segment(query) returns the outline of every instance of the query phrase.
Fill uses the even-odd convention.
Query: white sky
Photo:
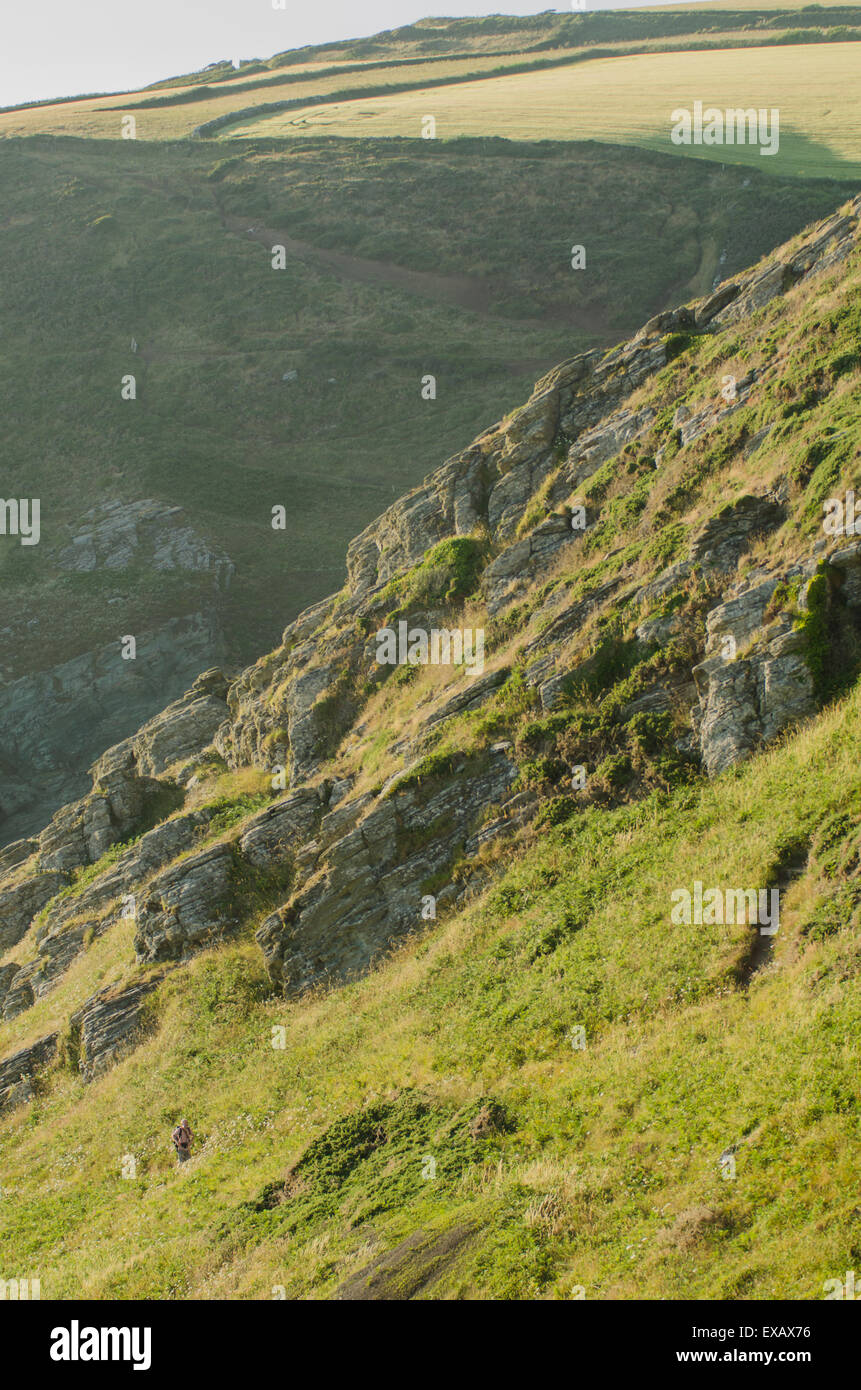
[[[169,76],[195,70],[222,59],[265,58],[289,48],[369,35],[437,13],[449,16],[538,13],[552,9],[570,13],[571,3],[476,3],[441,0],[436,10],[432,0],[368,0],[358,4],[340,0],[287,0],[287,10],[273,11],[272,0],[0,0],[0,107],[55,96],[135,89]],[[588,8],[629,8],[644,0],[628,0],[625,6],[602,0],[587,0]]]

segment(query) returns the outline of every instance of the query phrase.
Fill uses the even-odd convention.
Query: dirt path
[[[492,312],[510,286],[498,280],[413,270],[389,262],[367,259],[320,247],[288,235],[283,231],[262,226],[234,216],[221,215],[223,224],[231,232],[249,237],[270,250],[273,245],[283,245],[288,255],[325,267],[341,278],[368,285],[387,287],[490,317],[497,317],[500,322],[526,329],[546,328],[549,323],[565,324],[578,334],[587,334],[598,342],[615,342],[624,334],[608,332],[597,312],[577,311],[565,306],[555,306],[535,318],[509,319]]]

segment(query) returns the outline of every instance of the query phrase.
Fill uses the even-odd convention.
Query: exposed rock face
[[[0,1063],[0,1111],[22,1104],[31,1099],[35,1092],[34,1078],[37,1073],[52,1060],[56,1053],[58,1035],[54,1033],[41,1039],[29,1047],[18,1052]]]
[[[511,743],[490,741],[500,706],[468,724],[477,752],[418,758],[457,719],[495,701],[502,683],[535,714],[540,736],[591,659],[590,632],[623,630],[626,660],[673,643],[675,665],[622,693],[612,717],[624,721],[696,704],[685,740],[710,775],[728,767],[817,708],[809,659],[806,596],[821,559],[834,609],[861,618],[861,542],[814,546],[809,558],[783,573],[738,574],[738,560],[788,517],[789,482],[737,497],[684,542],[640,570],[613,559],[627,548],[617,534],[584,584],[575,564],[544,584],[557,559],[574,560],[584,536],[570,525],[579,487],[634,440],[667,438],[668,424],[631,394],[667,365],[667,334],[703,331],[741,318],[812,271],[839,261],[856,241],[860,198],[852,215],[832,219],[795,250],[693,304],[659,316],[614,351],[581,353],[541,379],[528,401],[388,510],[350,545],[346,589],[303,613],[285,630],[281,645],[230,682],[210,669],[180,697],[101,755],[91,768],[92,790],[58,812],[38,837],[10,845],[0,858],[0,953],[18,943],[44,908],[30,960],[0,962],[0,1012],[10,1020],[50,989],[91,938],[109,929],[132,897],[137,963],[180,961],[250,925],[248,886],[262,886],[272,908],[256,936],[274,984],[289,993],[355,976],[422,922],[423,898],[453,904],[466,890],[453,866],[521,827],[536,813],[537,795],[520,784]],[[406,590],[394,585],[436,542],[469,535],[477,529],[494,547],[480,589],[495,630],[521,632],[525,595],[533,606],[522,640],[503,657],[489,641],[490,670],[427,689],[389,749],[388,782],[371,787],[352,752],[369,728],[359,711],[391,673],[374,665],[374,635]],[[218,567],[178,518],[158,519],[158,542],[150,542],[151,513],[99,517],[60,557],[72,568],[122,568],[149,545],[154,566]],[[217,807],[180,810],[191,761],[216,749],[232,768],[287,766],[290,789],[207,844]],[[135,1038],[154,979],[146,978],[93,995],[71,1020],[87,1080],[99,1075]],[[761,384],[751,375],[736,384],[737,398],[693,411],[677,405],[672,429],[682,450],[719,425]],[[0,1097],[27,1098],[33,1073],[55,1054],[54,1035],[0,1064]],[[411,616],[431,626],[447,618],[438,594],[409,599]],[[80,883],[74,875],[135,834],[139,839]],[[651,478],[652,445],[627,452],[639,477]],[[600,487],[592,487],[587,521],[602,510]],[[472,864],[477,883],[488,870],[489,855]],[[677,608],[694,592],[687,629]],[[767,426],[744,446],[758,448]]]
[[[500,541],[511,538],[535,489],[559,465],[561,456],[554,442],[572,439],[595,427],[630,392],[666,363],[666,347],[662,341],[634,341],[604,354],[595,350],[575,357],[540,380],[526,405],[439,469],[422,486],[400,500],[350,544],[348,552],[349,589],[354,596],[362,596],[419,560],[431,545],[448,536],[468,533],[480,522],[486,523]],[[633,417],[624,411],[587,440],[582,458],[574,445],[569,461],[572,477],[590,453],[601,462],[616,439],[629,438],[646,426],[648,415]]]
[[[149,963],[157,961],[181,959],[227,936],[238,924],[238,914],[234,905],[233,856],[231,845],[218,844],[181,861],[150,881],[138,907],[135,949],[138,961]]]
[[[143,1029],[145,1001],[159,985],[164,975],[159,974],[125,987],[109,987],[92,996],[70,1020],[71,1037],[77,1041],[79,1053],[79,1069],[85,1081],[93,1081],[113,1065],[135,1042]],[[32,1099],[35,1093],[36,1077],[56,1059],[58,1047],[58,1033],[52,1033],[0,1063],[0,1110],[11,1109]]]
[[[187,692],[148,722],[131,740],[136,774],[140,777],[158,777],[175,762],[189,758],[209,745],[226,713],[225,706],[228,684],[220,670],[212,669],[201,675]]]
[[[37,934],[35,959],[20,966],[4,967],[9,972],[4,989],[0,975],[0,1015],[11,1019],[50,989],[84,947],[85,941],[93,939],[109,928],[124,909],[123,899],[131,897],[150,875],[193,847],[211,822],[213,811],[204,808],[164,822],[156,827],[121,855],[109,869],[80,891],[60,899],[51,910],[47,923]],[[120,904],[112,915],[104,915],[111,903]]]
[[[10,843],[0,851],[0,874],[5,875],[11,869],[27,860],[38,849],[38,841],[31,839],[22,839]]]
[[[87,783],[86,767],[105,747],[125,738],[173,696],[180,696],[201,670],[224,657],[221,630],[214,610],[173,619],[154,631],[139,634],[136,661],[122,660],[119,641],[31,676],[0,685],[0,727],[15,732],[0,752],[0,836],[5,840],[35,833],[59,806],[84,793]]]
[[[403,786],[395,785],[369,805],[367,797],[343,804],[323,819],[318,838],[299,859],[308,874],[304,886],[260,927],[257,937],[273,981],[293,993],[323,980],[331,982],[361,973],[392,940],[421,924],[422,885],[451,864],[457,850],[462,849],[479,809],[502,798],[518,771],[503,751],[491,755],[487,767],[455,769],[451,781],[429,793],[411,781],[409,768],[402,774]]]
[[[228,556],[202,539],[189,525],[182,508],[168,505],[152,499],[143,499],[134,503],[111,502],[86,514],[71,540],[52,559],[60,569],[81,572],[103,569],[123,571],[135,562],[159,571],[179,569],[211,572],[218,587],[227,589],[235,569]]]
[[[16,963],[10,963],[0,966],[0,1012],[2,1012],[6,996],[10,985],[16,974],[18,973],[19,967]]]
[[[123,988],[108,988],[93,996],[71,1020],[72,1027],[79,1034],[79,1070],[86,1081],[93,1081],[111,1067],[135,1042],[140,1035],[144,1024],[144,1003],[164,977],[158,975]]]
[[[218,749],[233,767],[250,762],[267,767],[272,761],[269,749],[284,742],[292,784],[309,777],[325,755],[325,734],[320,724],[318,703],[336,686],[343,668],[355,660],[363,648],[357,632],[354,644],[344,642],[343,633],[327,642],[319,635],[334,608],[334,597],[302,613],[283,633],[282,647],[249,668],[232,684],[228,693],[230,721],[221,727],[215,741]],[[329,660],[330,654],[339,660]]]
[[[24,935],[36,914],[68,883],[71,871],[98,860],[110,847],[128,837],[138,827],[164,786],[157,778],[171,765],[189,758],[208,747],[226,712],[226,679],[212,669],[199,678],[185,696],[161,712],[131,738],[104,753],[92,769],[93,793],[58,812],[38,840],[37,870],[7,887],[0,885],[0,949],[7,949]],[[37,941],[37,957],[19,967],[7,980],[0,1005],[4,1018],[14,1017],[48,990],[90,939],[111,925],[103,911],[110,902],[132,892],[149,875],[192,847],[205,829],[213,813],[202,810],[164,822],[146,834],[89,887],[58,902]]]
[[[824,270],[844,259],[852,248],[857,229],[853,216],[839,212],[819,224],[814,235],[805,239],[804,245],[794,254],[776,260],[746,279],[744,284],[722,287],[726,292],[731,288],[738,290],[730,303],[713,316],[713,321],[723,326],[745,319],[790,288],[813,269]],[[858,203],[855,199],[856,217]]]
[[[786,728],[815,713],[816,703],[812,676],[805,658],[805,640],[785,612],[768,624],[765,613],[777,587],[777,578],[771,577],[760,582],[753,581],[707,615],[707,658],[693,669],[699,695],[699,707],[693,713],[704,765],[711,776],[744,758]],[[807,579],[816,567],[811,563],[807,574],[790,572],[789,578]]]
[[[841,599],[850,609],[861,610],[861,541],[856,540],[846,545],[842,545],[828,556],[829,575]]]
[[[0,1004],[5,1019],[11,1020],[33,1005],[36,997],[33,979],[38,975],[42,962],[32,962],[22,968],[12,963],[2,967],[4,974],[0,978]]]
[[[391,745],[391,752],[404,759],[405,765],[418,760],[422,752],[448,721],[464,713],[481,709],[505,682],[511,673],[511,667],[502,666],[468,682],[454,694],[432,703],[420,720],[418,728]]]
[[[91,795],[60,810],[39,838],[39,861],[43,869],[69,869],[98,860],[106,850],[136,830],[154,796],[160,791],[158,778],[172,763],[188,759],[208,746],[227,711],[225,700],[227,683],[219,671],[211,669],[198,678],[185,694],[142,727],[134,736],[107,750],[90,769],[93,787]]]
[[[692,541],[691,558],[694,563],[700,562],[726,570],[733,567],[754,538],[778,528],[785,518],[784,508],[773,498],[747,495],[726,506],[702,528]]]
[[[0,892],[0,951],[4,951],[17,943],[26,932],[32,920],[51,898],[56,894],[66,881],[65,874],[54,872],[35,874],[19,884]]]
[[[295,854],[298,847],[308,840],[323,814],[324,804],[320,791],[315,788],[303,788],[265,809],[249,822],[239,842],[239,850],[244,859],[257,868],[265,867],[275,862],[283,862]]]
[[[657,315],[633,339],[606,353],[591,351],[570,359],[539,380],[528,402],[434,472],[423,484],[397,501],[348,546],[346,594],[313,606],[285,631],[282,647],[242,674],[229,690],[230,722],[217,736],[216,745],[233,766],[248,761],[267,766],[271,743],[285,741],[292,784],[313,776],[338,736],[338,688],[344,670],[362,664],[364,642],[360,623],[379,618],[380,597],[388,581],[416,564],[436,542],[487,526],[501,552],[483,575],[483,590],[491,616],[514,601],[564,546],[579,543],[563,508],[577,487],[617,450],[646,431],[655,418],[649,407],[632,408],[626,398],[668,363],[665,334],[708,330],[751,314],[767,295],[782,293],[806,275],[846,257],[856,242],[859,199],[851,215],[838,215],[819,226],[792,256],[722,287],[703,302]],[[721,550],[706,563],[730,565],[757,532],[778,524],[777,500],[756,498],[737,505],[731,526],[720,523]],[[751,382],[742,379],[736,402],[719,402],[697,422],[696,437],[742,405]],[[518,537],[526,506],[545,483],[549,514]],[[352,715],[346,707],[339,728],[345,733]],[[703,539],[704,550],[714,550],[715,532]]]

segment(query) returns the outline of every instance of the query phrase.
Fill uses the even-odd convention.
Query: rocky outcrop
[[[21,939],[40,910],[69,882],[73,871],[100,859],[108,849],[130,836],[167,792],[181,800],[180,789],[159,779],[170,767],[187,761],[209,746],[226,713],[227,680],[213,669],[198,678],[182,698],[166,708],[123,743],[105,752],[91,770],[93,793],[58,812],[39,838],[34,872],[0,889],[0,949],[6,949]],[[212,811],[200,810],[162,822],[117,859],[116,863],[83,890],[71,893],[55,905],[36,941],[37,957],[19,966],[7,980],[0,1006],[4,1018],[13,1018],[45,993],[91,939],[111,925],[104,909],[114,900],[131,893],[153,873],[193,847],[210,822]]]
[[[814,713],[817,707],[813,679],[806,655],[806,639],[789,612],[778,611],[769,622],[766,613],[779,585],[777,576],[750,580],[737,593],[711,610],[707,617],[706,659],[693,669],[700,702],[693,712],[693,723],[705,769],[711,776],[738,762],[788,728]],[[789,572],[788,578],[803,583],[816,569],[814,561],[803,571]]]
[[[35,1080],[37,1073],[53,1060],[57,1050],[58,1035],[53,1033],[0,1062],[0,1112],[30,1101],[35,1093]]]
[[[235,902],[233,875],[234,860],[232,846],[228,844],[218,844],[182,860],[149,882],[137,910],[137,927],[134,944],[137,960],[143,963],[187,958],[191,954],[228,936],[238,926],[240,914]]]
[[[716,332],[729,318],[754,311],[772,281],[781,293],[807,275],[848,255],[857,238],[858,198],[850,214],[836,216],[814,230],[787,258],[788,273],[776,257],[772,269],[759,267],[697,303],[657,315],[633,339],[607,352],[589,351],[564,362],[538,382],[528,402],[446,462],[419,487],[399,499],[349,545],[347,558],[348,580],[344,593],[312,607],[284,632],[283,646],[241,675],[229,691],[230,720],[219,733],[215,743],[232,767],[249,762],[269,766],[272,746],[284,744],[292,784],[313,777],[351,722],[355,710],[343,696],[344,673],[362,666],[367,629],[379,623],[389,582],[416,565],[437,542],[487,527],[497,552],[483,577],[483,592],[491,615],[497,615],[521,595],[565,546],[577,545],[583,533],[570,527],[571,494],[617,451],[650,430],[656,416],[649,406],[632,406],[628,398],[668,363],[668,335]],[[703,559],[717,567],[731,564],[756,533],[777,523],[777,499],[750,499],[737,505],[731,525],[720,522],[720,555],[713,544],[717,530],[703,538]],[[737,401],[716,400],[690,428],[688,438],[698,437],[742,405],[754,377],[736,383]],[[547,513],[524,530],[525,511],[543,488]],[[684,561],[690,574],[696,559]]]
[[[200,671],[224,660],[225,649],[219,614],[220,601],[229,586],[234,567],[228,556],[194,531],[182,509],[150,498],[131,502],[112,501],[84,515],[46,552],[45,563],[53,572],[101,573],[118,578],[118,591],[106,598],[105,613],[114,615],[117,636],[110,641],[113,620],[104,625],[90,649],[34,672],[34,652],[55,651],[41,620],[25,611],[10,615],[1,633],[3,662],[0,668],[0,726],[14,732],[0,752],[0,839],[7,841],[36,832],[60,806],[86,792],[88,765],[107,747],[124,739],[166,703],[183,692]],[[157,625],[131,619],[129,591],[123,577],[130,567],[156,575],[178,570],[197,574],[190,611]],[[137,645],[134,659],[124,659],[120,634],[134,633]]]
[[[266,867],[275,862],[283,862],[295,854],[299,846],[307,842],[322,816],[325,805],[320,788],[301,788],[255,816],[247,823],[239,842],[239,851],[242,857],[256,868]]]
[[[775,497],[746,495],[726,505],[702,527],[691,542],[691,562],[728,570],[732,568],[754,539],[778,528],[785,519],[785,509]]]
[[[446,779],[409,768],[377,798],[346,802],[323,819],[317,839],[298,857],[306,876],[301,889],[263,923],[257,935],[272,980],[288,992],[301,991],[317,983],[342,980],[362,972],[394,940],[421,924],[422,897],[428,883],[448,870],[483,808],[503,798],[518,770],[502,749],[490,753],[485,767],[458,760]]]
[[[358,630],[339,631],[324,638],[335,603],[334,596],[304,612],[284,631],[281,647],[241,674],[228,690],[229,721],[221,727],[214,742],[231,766],[253,763],[266,767],[279,760],[273,756],[278,747],[283,745],[283,757],[288,760],[291,783],[309,778],[327,753],[327,731],[319,715],[326,699],[337,686],[344,670],[358,659],[363,644]]]
[[[852,610],[861,611],[861,541],[857,540],[846,544],[841,544],[829,554],[827,563],[830,580],[842,603]]]
[[[0,1013],[10,1020],[44,994],[93,939],[127,913],[134,916],[137,965],[182,961],[267,916],[255,934],[273,983],[289,994],[355,977],[427,919],[425,904],[454,904],[487,880],[499,841],[527,826],[541,803],[543,755],[519,771],[506,720],[528,710],[531,731],[515,737],[540,749],[561,728],[610,762],[632,719],[643,745],[665,737],[674,717],[697,701],[676,749],[714,775],[805,718],[819,706],[811,637],[810,580],[824,574],[833,611],[861,615],[861,543],[817,543],[807,558],[779,574],[764,569],[739,576],[739,560],[791,516],[791,479],[734,497],[690,534],[675,521],[689,504],[689,482],[658,499],[674,534],[627,544],[640,515],[624,491],[666,476],[655,446],[673,435],[673,451],[692,449],[761,386],[769,367],[736,383],[736,399],[692,408],[666,400],[667,373],[653,390],[634,396],[694,334],[712,332],[849,251],[858,231],[855,214],[834,219],[788,252],[693,305],[656,316],[634,339],[609,352],[584,352],[544,376],[528,401],[390,508],[349,547],[347,586],[290,623],[278,647],[229,683],[214,669],[93,763],[91,791],[57,813],[38,838],[19,841],[0,856],[0,950],[16,945],[42,911],[31,958],[0,963]],[[471,540],[441,551],[475,556],[481,582],[468,601],[489,613],[488,670],[425,684],[403,728],[373,727],[363,710],[393,673],[375,662],[375,634],[396,609],[425,626],[451,625],[451,611],[432,581],[437,559],[411,574],[435,543],[469,535]],[[100,1075],[138,1037],[154,976],[101,990],[70,1020],[86,1079]],[[230,768],[278,768],[290,785],[267,806],[223,819],[214,805],[183,810],[185,792],[206,778],[219,754]],[[123,568],[146,542],[147,515],[101,518],[65,555],[65,565]],[[5,1062],[8,1094],[21,1096],[57,1044],[53,1036]],[[153,564],[199,566],[205,561],[177,518],[168,544],[152,553]],[[388,760],[377,782],[363,774],[358,754],[370,736]],[[611,517],[603,552],[571,522],[583,505],[588,528]],[[606,661],[581,721],[571,690],[599,668]],[[463,720],[470,754],[451,752],[457,720]],[[771,428],[766,424],[738,450],[754,451]],[[700,492],[696,505],[714,506],[715,492]],[[594,475],[622,451],[619,468]],[[396,677],[397,700],[411,672]],[[578,568],[578,544],[592,569]]]
[[[69,1020],[69,1044],[72,1053],[77,1053],[79,1070],[85,1081],[93,1081],[107,1070],[139,1040],[145,1025],[144,1008],[146,1001],[160,983],[164,975],[158,974],[127,986],[110,986],[91,997]],[[59,1035],[55,1031],[0,1063],[0,1111],[11,1109],[32,1099],[36,1092],[37,1076],[54,1062],[58,1055]]]
[[[36,873],[17,884],[0,892],[0,953],[16,944],[25,934],[33,919],[68,880],[62,872]]]
[[[119,640],[41,672],[0,685],[0,727],[15,731],[0,753],[0,838],[10,841],[23,835],[34,835],[58,808],[87,791],[87,766],[109,746],[123,740],[174,697],[180,697],[201,671],[224,657],[221,630],[214,610],[175,618],[157,629],[138,634],[136,660],[122,660]]]
[[[5,875],[14,867],[24,862],[34,854],[38,848],[38,841],[33,839],[22,839],[10,843],[0,850],[0,874]]]
[[[188,760],[211,744],[214,735],[227,712],[225,700],[228,684],[220,672],[212,669],[200,676],[183,696],[154,717],[133,736],[107,750],[90,769],[93,790],[90,795],[58,812],[39,838],[39,862],[42,868],[67,870],[97,861],[108,848],[128,837],[146,817],[149,806],[162,790],[159,779],[172,764]]]
[[[804,237],[803,245],[793,253],[779,254],[739,283],[721,288],[727,293],[731,288],[737,290],[730,303],[713,316],[713,322],[721,326],[736,323],[749,317],[814,270],[825,270],[845,259],[855,243],[859,202],[856,198],[853,214],[838,213],[820,223],[813,234]]]
[[[21,965],[9,967],[4,989],[0,974],[0,1017],[13,1018],[51,988],[89,941],[103,934],[126,908],[133,916],[134,904],[128,901],[151,875],[194,847],[209,825],[214,812],[207,807],[162,822],[116,859],[114,864],[90,884],[59,899],[53,906],[44,925],[36,934],[36,958]],[[115,904],[113,913],[107,910]]]
[[[159,572],[179,569],[210,572],[217,587],[227,590],[234,571],[234,565],[225,553],[196,534],[190,525],[182,508],[150,499],[142,499],[134,503],[110,502],[85,514],[67,543],[51,558],[58,568],[76,572],[88,572],[99,569],[123,571],[133,564],[145,566]]]
[[[164,977],[160,974],[125,987],[110,987],[93,996],[71,1019],[71,1027],[78,1040],[79,1070],[85,1081],[92,1082],[111,1067],[140,1039],[145,1027],[145,1003]]]
[[[5,1000],[11,983],[20,968],[17,963],[11,962],[4,965],[0,965],[0,1014],[2,1014]]]
[[[473,447],[444,464],[424,485],[400,500],[350,544],[347,557],[350,594],[357,597],[368,593],[422,558],[428,547],[448,536],[467,534],[480,522],[489,526],[498,541],[512,540],[527,504],[541,483],[557,468],[569,449],[571,477],[588,457],[603,461],[614,440],[633,437],[648,422],[648,414],[633,416],[624,411],[598,429],[599,424],[627,395],[667,362],[665,343],[660,340],[633,341],[604,354],[595,350],[572,358],[539,381],[526,405],[477,440]],[[591,430],[595,431],[582,447],[566,443]]]

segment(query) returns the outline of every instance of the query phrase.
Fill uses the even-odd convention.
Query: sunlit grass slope
[[[854,1174],[859,1133],[857,1078],[861,799],[861,687],[851,687],[853,650],[827,680],[842,684],[841,701],[766,753],[710,782],[673,756],[685,711],[626,722],[621,711],[659,677],[690,668],[692,631],[630,667],[640,607],[612,594],[560,655],[584,680],[553,714],[541,712],[516,663],[556,589],[573,602],[614,573],[633,591],[686,552],[690,539],[735,496],[786,484],[790,515],[741,561],[741,575],[785,568],[821,540],[821,499],[857,486],[858,256],[766,304],[747,325],[713,335],[675,335],[673,359],[630,400],[653,408],[652,434],[593,474],[585,494],[601,513],[582,549],[565,552],[518,607],[490,629],[489,659],[515,668],[490,703],[444,724],[415,777],[428,777],[503,736],[511,740],[523,784],[544,800],[532,828],[454,865],[448,878],[475,883],[476,895],[460,913],[427,924],[360,983],[290,1001],[269,994],[253,932],[270,905],[249,893],[241,935],[169,973],[151,1000],[148,1037],[110,1073],[87,1087],[77,1071],[79,1041],[62,1020],[99,987],[135,977],[128,922],[106,929],[46,998],[3,1028],[4,1050],[61,1027],[60,1065],[39,1075],[32,1103],[0,1119],[0,1236],[9,1277],[39,1277],[45,1297],[320,1297],[365,1288],[372,1264],[387,1296],[602,1298],[821,1299],[825,1282],[857,1267],[861,1244]],[[392,746],[462,672],[429,668],[367,697],[355,736],[344,738],[322,775],[380,785],[398,766]],[[754,928],[673,924],[673,892],[699,883],[722,889],[780,888],[779,932],[765,939]],[[716,395],[724,372],[750,370],[756,386],[738,414],[683,449],[672,424],[681,402],[694,410]],[[438,553],[397,579],[391,597],[412,612],[450,578]],[[237,835],[258,785],[247,768],[197,795],[233,794],[218,834]],[[629,790],[577,804],[566,784],[573,749],[594,747],[595,783]],[[193,1162],[175,1170],[168,1133],[185,1111],[199,1138]],[[695,624],[710,601],[694,575],[665,601]],[[483,613],[477,595],[461,613]]]
[[[230,136],[279,136],[315,132],[342,135],[418,137],[426,114],[435,117],[437,138],[452,139],[464,136],[500,136],[515,140],[594,139],[737,164],[769,167],[769,172],[812,177],[858,177],[861,172],[861,63],[856,45],[844,44],[642,55],[601,59],[574,67],[562,67],[457,86],[369,98],[263,116],[229,127]],[[695,100],[722,110],[734,107],[780,110],[780,148],[775,156],[762,156],[756,146],[676,146],[670,142],[671,114],[678,106],[692,108]]]
[[[0,137],[45,134],[114,139],[130,136],[147,141],[175,139],[256,125],[263,120],[273,133],[309,104],[321,120],[323,111],[334,104],[343,123],[343,103],[365,96],[382,101],[388,119],[395,121],[413,113],[408,98],[424,89],[446,91],[477,80],[491,89],[483,98],[487,121],[497,124],[504,113],[508,123],[492,133],[532,139],[536,116],[545,122],[543,85],[508,90],[506,73],[538,78],[546,71],[574,71],[616,57],[664,53],[678,61],[664,73],[648,65],[635,70],[635,82],[655,87],[658,99],[664,82],[686,77],[683,54],[697,55],[700,65],[691,72],[699,80],[703,62],[713,56],[716,80],[723,83],[728,53],[741,47],[766,56],[774,46],[789,47],[788,68],[765,69],[765,82],[784,81],[783,98],[790,98],[785,74],[805,93],[809,86],[810,66],[822,64],[823,76],[840,79],[843,68],[809,50],[861,39],[861,7],[721,7],[717,12],[695,4],[666,10],[599,11],[453,20],[428,20],[366,38],[284,52],[269,58],[216,63],[200,71],[166,79],[140,91],[45,100],[0,112]],[[619,127],[639,140],[643,121],[650,136],[650,109],[635,90],[620,108],[633,114],[633,124]],[[593,115],[605,121],[604,138],[617,139],[612,107],[599,104]],[[583,138],[556,122],[545,132],[553,138]],[[741,82],[759,71],[747,57],[741,65]],[[817,140],[819,127],[800,126],[798,132]],[[467,97],[466,121],[474,123],[473,96]],[[539,102],[532,119],[521,103]],[[604,67],[591,80],[605,86]],[[398,111],[388,112],[390,100],[398,100]],[[575,117],[583,117],[575,101]]]
[[[44,1297],[220,1297],[325,1296],[377,1255],[418,1231],[451,1234],[454,1250],[427,1291],[429,1296],[568,1297],[580,1285],[588,1298],[821,1298],[823,1281],[857,1265],[861,1242],[852,1157],[858,1144],[857,1043],[860,1021],[858,914],[828,912],[829,902],[857,861],[861,783],[861,696],[856,693],[786,745],[715,781],[612,811],[593,809],[533,842],[498,887],[464,914],[431,927],[360,984],[293,1005],[263,998],[259,959],[249,943],[203,957],[172,978],[157,1002],[157,1035],[107,1077],[89,1087],[61,1073],[44,1096],[0,1125],[1,1229],[6,1267],[41,1278]],[[671,926],[671,892],[698,879],[719,886],[762,885],[812,836],[809,869],[785,895],[773,956],[745,983],[755,929]],[[176,1171],[168,1131],[186,1111],[201,1140],[194,1160]],[[736,1179],[724,1177],[718,1159],[735,1145]],[[586,1047],[571,1046],[576,1028],[584,1028]],[[286,1029],[284,1050],[272,1045],[278,1027]],[[284,1201],[272,1202],[293,1166]],[[131,1154],[138,1176],[120,1175]]]

